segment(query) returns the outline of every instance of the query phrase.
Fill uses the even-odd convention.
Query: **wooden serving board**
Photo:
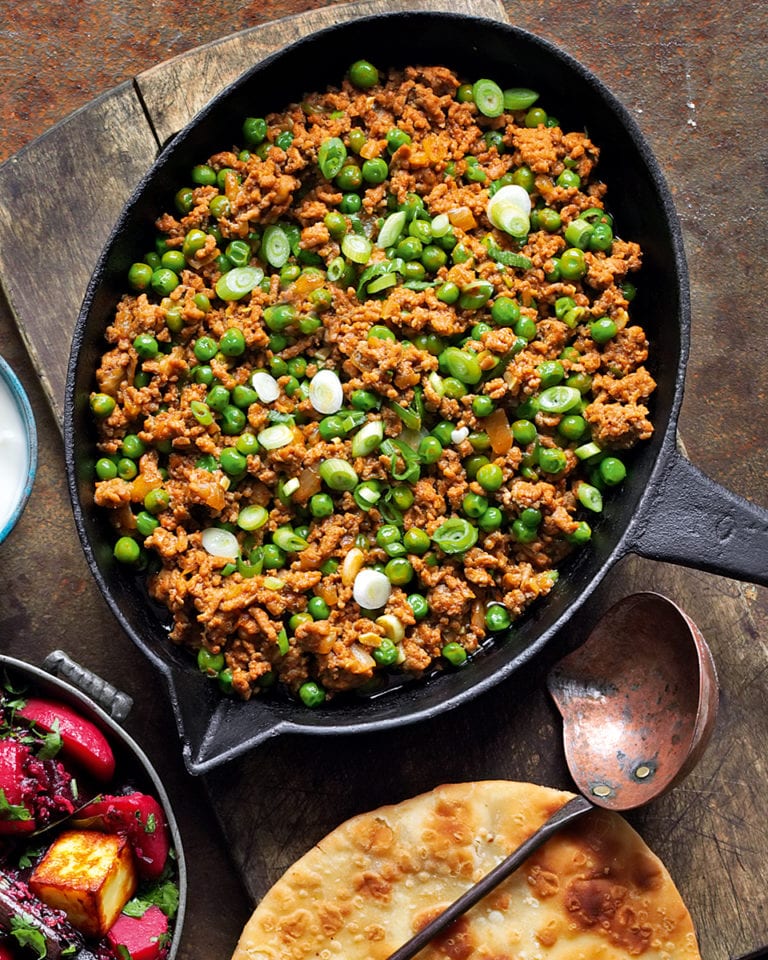
[[[398,9],[445,9],[504,19],[504,8],[494,0],[365,0],[351,4],[336,4],[245,31],[152,68],[77,112],[0,167],[0,281],[57,419],[61,421],[69,346],[79,305],[97,256],[122,206],[162,145],[215,93],[256,61],[305,34],[350,17]],[[571,786],[562,754],[559,720],[537,675],[529,673],[442,717],[397,731],[332,739],[282,736],[207,778],[207,789],[235,863],[254,902],[311,845],[348,816],[428,790],[442,782],[495,778],[525,779],[564,788]],[[763,877],[768,863],[768,770],[764,750],[768,732],[764,675],[767,652],[751,614],[749,586],[691,570],[628,558],[613,571],[585,614],[594,621],[615,600],[636,590],[656,590],[676,600],[697,622],[710,643],[718,665],[722,689],[721,709],[713,742],[696,770],[673,792],[629,819],[667,864],[694,916],[705,960],[723,960],[768,941]]]

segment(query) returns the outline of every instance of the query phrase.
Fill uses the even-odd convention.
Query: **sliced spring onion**
[[[484,242],[489,255],[495,262],[503,264],[505,266],[527,270],[532,268],[533,264],[528,257],[513,251],[503,249],[494,243],[489,235]]]
[[[266,576],[263,581],[263,586],[267,589],[274,591],[281,590],[285,584],[283,580],[274,576]]]
[[[323,175],[326,179],[331,180],[339,173],[347,156],[347,150],[342,140],[337,137],[331,137],[320,145],[317,156],[318,164]]]
[[[407,218],[405,211],[396,211],[388,216],[382,225],[375,245],[381,249],[385,249],[394,245],[402,232],[406,224]]]
[[[427,378],[430,386],[437,396],[441,398],[445,395],[445,389],[443,380],[436,371],[431,371]]]
[[[251,377],[251,384],[259,399],[263,403],[271,403],[278,399],[280,391],[277,380],[270,374],[264,371],[255,371]]]
[[[375,278],[368,283],[366,291],[369,294],[374,294],[382,291],[396,285],[397,281],[397,277],[395,273],[391,272],[392,273],[387,273]]]
[[[601,448],[594,442],[589,442],[578,447],[573,451],[579,460],[586,460],[598,455],[602,452]]]
[[[581,397],[580,393],[576,388],[563,385],[556,385],[546,389],[539,395],[538,400],[540,409],[549,413],[564,413],[580,403]]]
[[[492,224],[499,229],[513,236],[524,236],[529,232],[531,203],[530,196],[524,188],[516,184],[507,184],[499,189],[489,200],[486,210],[487,215]]]
[[[279,225],[270,225],[265,230],[262,239],[261,251],[269,264],[277,270],[286,264],[291,254],[291,250],[289,238],[285,231]]]
[[[210,425],[213,421],[213,416],[208,404],[194,399],[190,404],[190,409],[197,421],[204,426]]]
[[[293,432],[290,426],[285,423],[277,423],[259,432],[257,436],[258,441],[265,449],[270,450],[278,449],[293,442],[294,438]]]
[[[353,597],[362,609],[376,610],[385,606],[391,594],[392,586],[385,574],[375,570],[366,568],[359,571],[355,578],[353,586]]]
[[[227,301],[237,301],[256,288],[265,275],[260,267],[242,266],[233,268],[220,276],[215,285],[216,294],[221,299]]]
[[[237,520],[237,525],[242,529],[248,531],[254,531],[262,527],[267,521],[269,515],[267,510],[264,506],[257,504],[251,504],[240,510]]]
[[[276,529],[272,535],[272,541],[281,549],[287,552],[300,552],[308,548],[309,544],[306,539],[298,535],[289,526],[284,526]]]
[[[492,80],[483,78],[478,80],[473,84],[472,91],[473,101],[482,115],[489,117],[498,117],[504,112],[504,97],[502,89]]]
[[[390,407],[399,417],[407,429],[411,430],[420,431],[422,424],[422,414],[411,407],[407,408],[394,401],[390,401]]]
[[[603,508],[603,500],[601,491],[597,487],[585,482],[580,482],[576,491],[577,497],[581,504],[586,508],[594,512],[601,512]]]
[[[475,545],[478,538],[478,530],[464,518],[452,517],[445,521],[432,535],[432,541],[446,553],[451,554],[463,553]]]
[[[352,440],[351,448],[352,456],[357,457],[366,456],[373,452],[382,442],[384,435],[384,423],[380,420],[372,420],[365,424],[355,435]]]
[[[539,94],[535,91],[528,88],[517,87],[515,88],[509,88],[503,91],[503,95],[504,109],[508,111],[522,110],[527,109],[531,106],[538,100]]]
[[[344,397],[342,385],[337,374],[333,370],[322,369],[312,379],[309,385],[309,400],[315,410],[320,413],[327,415],[338,412],[343,405]]]
[[[321,463],[318,469],[320,476],[329,488],[336,491],[349,491],[354,489],[359,480],[358,476],[353,467],[347,462],[339,458],[331,458]]]
[[[283,495],[286,497],[290,497],[300,488],[300,481],[298,477],[293,477],[284,482],[282,489]]]
[[[476,356],[458,347],[447,347],[441,354],[439,359],[441,367],[453,377],[465,384],[477,384],[482,377],[482,370]]]
[[[367,237],[354,233],[349,233],[344,236],[341,245],[342,252],[347,259],[358,264],[365,264],[369,261],[372,251],[372,246],[371,242]]]
[[[440,238],[447,235],[451,228],[450,220],[447,214],[441,213],[434,217],[431,223],[432,236],[435,238]]]
[[[353,492],[354,500],[360,508],[366,511],[376,504],[381,498],[381,492],[377,481],[365,481],[357,486]]]
[[[384,630],[386,637],[395,643],[399,643],[404,639],[405,631],[402,621],[396,616],[392,614],[384,614],[376,619],[376,623]]]
[[[211,556],[235,560],[240,554],[240,546],[236,535],[222,528],[212,527],[202,531],[201,538],[203,547]]]

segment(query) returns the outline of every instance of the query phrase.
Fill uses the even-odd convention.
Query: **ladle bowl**
[[[693,621],[667,597],[649,591],[626,596],[605,613],[582,645],[563,659],[551,670],[546,683],[562,717],[567,765],[580,794],[561,807],[527,840],[387,959],[410,960],[453,922],[511,875],[533,852],[562,827],[598,807],[624,812],[653,801],[688,774],[701,756],[713,731],[718,706],[718,683],[714,661],[706,641]]]

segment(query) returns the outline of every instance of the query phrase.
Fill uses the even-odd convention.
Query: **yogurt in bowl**
[[[0,356],[0,543],[5,539],[15,525],[22,513],[30,494],[36,473],[37,459],[37,436],[34,418],[28,398],[18,378],[4,359]]]

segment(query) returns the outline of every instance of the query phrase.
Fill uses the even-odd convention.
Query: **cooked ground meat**
[[[172,640],[198,654],[199,667],[244,699],[279,683],[311,705],[344,691],[375,686],[384,669],[419,676],[436,667],[457,666],[556,584],[557,566],[574,547],[590,540],[589,511],[600,511],[601,491],[622,482],[625,469],[618,455],[653,432],[646,404],[656,385],[645,367],[649,348],[643,329],[630,321],[628,274],[641,268],[638,244],[614,236],[597,167],[600,149],[585,136],[520,110],[485,117],[451,69],[438,66],[397,70],[362,90],[349,81],[269,116],[244,121],[242,141],[198,163],[174,210],[157,216],[158,251],[130,270],[131,292],[123,297],[108,329],[92,400],[101,440],[95,501],[115,519],[117,558],[146,569],[150,594],[173,615]]]

